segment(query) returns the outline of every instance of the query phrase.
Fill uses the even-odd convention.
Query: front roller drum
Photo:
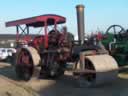
[[[114,58],[112,56],[108,55],[95,55],[93,56],[84,56],[84,61],[82,61],[84,64],[84,69],[87,70],[85,69],[91,70],[94,72],[92,73],[88,73],[84,75],[80,76],[79,81],[78,79],[80,86],[88,87],[91,86],[95,86],[101,84],[108,83],[106,82],[111,82],[117,78],[118,72],[118,65]]]
[[[39,63],[40,62],[40,58],[38,53],[35,48],[31,47],[28,47],[24,48],[20,48],[17,53],[16,60],[15,69],[17,77],[21,80],[23,80],[27,81],[31,79],[37,72],[36,73],[37,69],[36,71],[37,68],[36,67]]]

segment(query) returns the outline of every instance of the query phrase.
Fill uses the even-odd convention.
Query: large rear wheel
[[[19,53],[17,58],[16,67],[15,68],[17,77],[21,80],[23,80],[27,81],[31,79],[33,72],[34,66],[33,65],[33,61],[30,53],[25,49],[21,49]]]

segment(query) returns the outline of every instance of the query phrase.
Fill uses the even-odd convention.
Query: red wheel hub
[[[32,62],[31,57],[29,53],[30,52],[28,52],[24,50],[22,51],[21,51],[20,55],[19,53],[18,64],[25,64],[30,65]]]

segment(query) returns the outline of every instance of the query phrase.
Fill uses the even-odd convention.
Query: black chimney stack
[[[81,44],[81,46],[84,42],[85,36],[85,31],[84,33],[85,30],[84,25],[85,27],[84,22],[84,5],[78,5],[76,6],[77,16],[77,20],[78,32],[78,36],[79,44]]]

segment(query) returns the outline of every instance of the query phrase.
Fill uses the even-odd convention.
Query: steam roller
[[[80,5],[76,6],[77,17],[78,35],[78,40],[74,40],[74,36],[72,33],[68,32],[66,27],[63,27],[61,31],[59,30],[60,25],[57,29],[57,25],[62,24],[66,22],[66,18],[65,17],[53,14],[47,14],[30,18],[22,19],[14,21],[8,22],[6,24],[7,27],[12,26],[16,26],[17,32],[17,42],[21,40],[23,40],[22,36],[25,37],[22,33],[26,32],[27,36],[29,36],[29,27],[40,28],[44,29],[42,33],[44,32],[44,34],[35,36],[34,39],[30,40],[26,40],[27,44],[22,46],[18,45],[20,43],[17,43],[17,52],[15,68],[17,77],[21,80],[23,80],[27,81],[31,79],[35,74],[35,73],[39,73],[38,76],[42,76],[42,77],[54,79],[64,75],[65,71],[69,71],[73,73],[73,76],[76,76],[79,84],[82,85],[88,86],[93,86],[106,83],[114,80],[117,78],[118,70],[118,65],[114,58],[108,54],[108,52],[102,44],[97,38],[92,40],[91,38],[86,38],[85,40],[85,36],[88,37],[86,36],[84,26],[85,28],[84,19],[84,5]],[[26,27],[25,29],[20,26],[21,25],[25,25]],[[51,28],[53,29],[48,32],[49,27],[53,27]],[[40,67],[40,71],[37,71],[38,67]],[[20,32],[20,37],[19,34],[19,30],[24,32]]]

